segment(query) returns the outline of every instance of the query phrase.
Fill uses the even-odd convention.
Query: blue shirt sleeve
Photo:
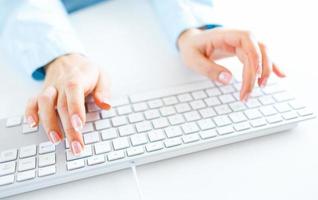
[[[180,34],[184,31],[191,28],[197,28],[210,29],[221,26],[215,20],[213,16],[212,9],[212,0],[151,0],[153,6],[159,18],[162,25],[165,29],[172,44],[176,45],[177,40]]]
[[[43,79],[45,75],[44,73],[43,66],[44,66],[58,57],[70,53],[78,53],[85,54],[83,46],[77,37],[68,20],[66,12],[62,4],[59,0],[0,0],[0,44],[5,50],[9,61],[15,66],[22,67],[35,79]]]

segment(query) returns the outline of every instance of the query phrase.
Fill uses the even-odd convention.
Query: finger
[[[276,64],[273,64],[273,71],[278,77],[282,78],[286,77],[286,74],[277,67]]]
[[[210,60],[203,55],[199,52],[194,52],[194,57],[193,59],[194,61],[192,66],[189,66],[199,73],[215,81],[217,81],[223,84],[228,84],[230,83],[232,79],[232,75],[230,71],[224,67]]]
[[[66,100],[68,108],[69,117],[70,117],[73,128],[79,133],[82,129],[84,125],[86,119],[85,108],[85,103],[84,105],[85,99],[84,90],[82,86],[80,85],[79,81],[69,81],[66,86],[65,89]]]
[[[262,54],[262,73],[260,78],[258,78],[258,85],[261,87],[265,87],[268,79],[270,75],[272,67],[272,63],[268,55],[267,49],[266,48],[264,44],[260,43],[259,42],[259,46]]]
[[[55,107],[56,103],[57,94],[57,90],[53,87],[51,86],[47,88],[38,96],[38,103],[40,119],[44,129],[48,136],[48,137],[53,144],[57,144],[61,142],[63,136],[58,123],[58,119]]]
[[[243,73],[242,83],[242,87],[240,93],[240,100],[243,101],[247,101],[248,97],[249,99],[250,94],[252,91],[255,84],[256,74],[256,69],[249,64],[249,60],[247,58],[244,62]]]
[[[93,95],[95,102],[99,107],[103,109],[108,110],[111,108],[110,99],[110,88],[109,90],[110,84],[109,79],[107,78],[105,74],[101,72],[99,76],[99,79],[96,86],[95,91],[94,89]]]
[[[32,127],[38,126],[39,123],[38,108],[37,98],[35,97],[33,97],[28,100],[25,112],[25,116],[27,121],[31,128]]]
[[[59,95],[57,102],[58,113],[60,117],[64,131],[70,145],[72,153],[76,155],[80,154],[83,150],[84,145],[83,141],[82,134],[74,129],[73,127],[69,115],[70,117],[68,110],[68,106],[65,93],[63,91],[62,94]]]

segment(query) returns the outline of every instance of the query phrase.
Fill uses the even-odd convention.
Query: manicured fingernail
[[[82,148],[81,144],[77,141],[73,141],[72,143],[71,141],[71,149],[73,153],[73,154],[78,155],[82,152]]]
[[[260,86],[262,88],[264,88],[266,86],[268,79],[269,78],[265,78],[261,81]]]
[[[33,127],[31,128],[35,127],[36,124],[32,116],[28,116],[27,119],[27,121],[30,127]]]
[[[230,83],[231,79],[232,79],[232,75],[230,73],[226,72],[221,72],[218,77],[218,79],[221,83],[226,84]]]
[[[105,97],[105,98],[102,99],[103,109],[109,110],[111,107],[110,99]]]
[[[74,114],[76,115],[72,115],[71,120],[72,125],[74,129],[78,132],[80,132],[83,128],[83,124],[81,119],[78,115]]]
[[[61,142],[61,138],[60,137],[55,131],[51,131],[49,134],[51,141],[53,144],[57,145]]]

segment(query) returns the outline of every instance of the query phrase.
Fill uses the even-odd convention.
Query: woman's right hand
[[[25,113],[27,120],[31,127],[38,126],[40,121],[48,137],[52,143],[57,144],[61,142],[64,137],[61,129],[59,125],[59,118],[69,143],[71,149],[74,154],[79,154],[82,152],[84,145],[81,131],[86,121],[85,98],[87,95],[92,94],[97,105],[103,109],[110,109],[109,97],[110,99],[109,81],[106,77],[105,74],[100,72],[100,69],[84,56],[77,54],[69,54],[58,58],[46,66],[46,75],[43,89],[37,96],[30,99],[27,105]]]

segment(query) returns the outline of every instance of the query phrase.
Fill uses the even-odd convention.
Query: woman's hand
[[[183,60],[186,65],[201,74],[204,75],[213,80],[218,81],[224,84],[228,84],[232,80],[232,75],[230,71],[221,65],[215,63],[215,60],[221,58],[231,56],[237,56],[239,60],[243,63],[243,81],[240,94],[240,98],[243,102],[247,100],[254,86],[256,78],[260,87],[264,87],[272,71],[279,77],[285,77],[285,74],[274,64],[272,62],[268,55],[267,49],[263,43],[256,41],[252,34],[248,31],[232,30],[221,28],[217,28],[209,30],[190,29],[181,34],[178,41],[178,46]]]
[[[108,80],[102,72],[101,74],[98,67],[92,63],[86,58],[80,55],[74,54],[69,55],[61,56],[49,64],[46,68],[46,76],[42,92],[36,97],[30,99],[26,109],[26,113],[27,120],[31,126],[37,126],[40,120],[48,136],[52,143],[57,144],[62,141],[63,137],[58,118],[60,119],[66,136],[70,144],[71,149],[74,154],[79,154],[83,149],[84,145],[81,132],[86,120],[85,104],[85,97],[91,92],[97,105],[103,109],[110,109],[109,100],[110,95],[109,88],[109,84]]]

